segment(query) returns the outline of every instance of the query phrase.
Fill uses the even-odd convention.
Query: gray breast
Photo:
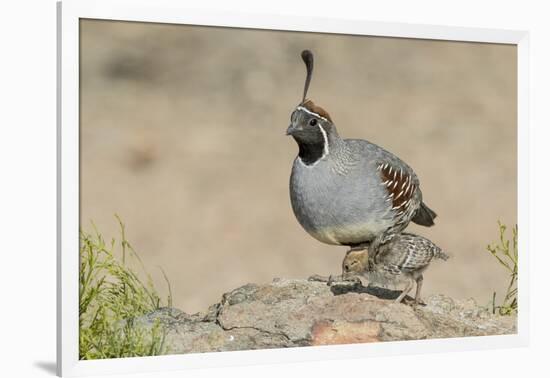
[[[304,165],[298,157],[294,162],[290,182],[290,194],[293,211],[298,221],[311,236],[324,243],[348,245],[369,241],[392,225],[394,212],[389,204],[385,199],[386,193],[382,185],[375,164],[375,159],[364,156],[350,164],[342,164],[342,160],[332,159],[330,155],[311,166]]]

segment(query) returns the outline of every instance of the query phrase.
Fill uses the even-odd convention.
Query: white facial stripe
[[[307,113],[313,115],[322,119],[328,122],[329,122],[327,118],[323,117],[316,113],[311,111],[304,107],[300,106],[299,106],[295,109],[305,111]]]
[[[324,140],[324,149],[323,156],[320,158],[322,159],[329,154],[329,148],[328,137],[326,132],[319,123],[317,124],[323,136]]]

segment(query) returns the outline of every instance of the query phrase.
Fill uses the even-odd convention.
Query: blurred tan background
[[[118,236],[115,212],[126,222],[128,239],[139,253],[161,292],[165,288],[159,266],[163,268],[171,281],[175,306],[192,314],[219,300],[222,293],[243,284],[268,282],[275,277],[301,278],[314,274],[337,274],[346,248],[324,245],[305,234],[295,219],[289,203],[288,183],[292,162],[298,152],[295,142],[284,134],[292,111],[301,98],[306,70],[298,54],[306,47],[314,51],[317,64],[308,96],[330,113],[342,137],[367,139],[390,150],[414,168],[421,181],[425,202],[440,215],[432,229],[412,225],[407,229],[432,239],[453,257],[446,263],[435,263],[425,275],[424,294],[443,293],[460,298],[473,297],[482,304],[489,303],[493,290],[504,291],[508,276],[485,250],[485,246],[498,238],[497,219],[509,225],[516,224],[516,46],[452,42],[122,22],[82,20],[81,33],[81,228],[89,230],[92,219],[107,238]]]

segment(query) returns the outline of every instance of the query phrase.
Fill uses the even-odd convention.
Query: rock
[[[301,280],[278,279],[269,284],[262,285],[248,284],[223,295],[221,302],[212,306],[204,313],[189,315],[177,309],[164,308],[136,319],[138,327],[150,327],[156,322],[160,322],[166,330],[166,354],[275,348],[316,345],[359,343],[420,339],[509,334],[516,333],[516,317],[492,315],[487,309],[480,307],[472,300],[457,300],[441,295],[429,297],[425,305],[414,308],[406,304],[393,303],[399,292],[375,287],[364,287],[360,284],[327,286],[324,282]]]

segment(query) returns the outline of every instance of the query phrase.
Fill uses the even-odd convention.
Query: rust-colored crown
[[[322,117],[328,119],[332,124],[333,122],[328,112],[321,107],[316,105],[315,104],[312,100],[307,99],[299,106],[301,106],[312,112],[317,114]]]

